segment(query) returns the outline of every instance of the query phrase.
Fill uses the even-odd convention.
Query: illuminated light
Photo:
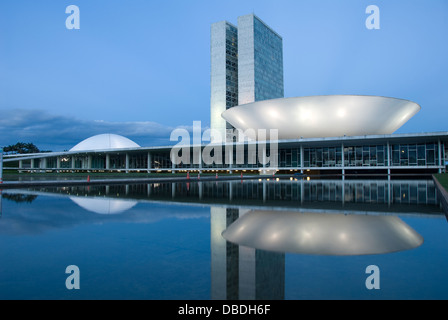
[[[310,181],[310,177],[307,177],[307,181]]]
[[[302,234],[303,238],[307,239],[311,238],[311,233],[307,231],[303,231]]]
[[[346,110],[344,109],[339,109],[337,112],[337,116],[341,118],[345,117],[346,113]]]
[[[290,177],[290,181],[294,180],[292,179],[294,178]]]
[[[222,117],[236,128],[244,130],[251,128],[255,130],[262,129],[278,129],[278,139],[316,138],[321,137],[349,136],[383,134],[392,134],[417,113],[421,109],[419,105],[411,101],[400,99],[375,96],[340,95],[328,95],[326,96],[315,96],[283,98],[252,102],[247,102],[228,109],[222,113]],[[277,123],[282,119],[288,119],[281,124]]]
[[[242,118],[238,117],[237,119],[238,121],[241,125],[245,125],[245,122]]]
[[[301,120],[305,121],[310,119],[312,115],[311,111],[307,110],[302,110],[300,114],[300,116]]]
[[[281,179],[277,178],[276,177],[276,181],[279,181]]]
[[[268,111],[268,113],[271,117],[276,118],[280,117],[279,116],[278,112],[274,109],[272,109]]]

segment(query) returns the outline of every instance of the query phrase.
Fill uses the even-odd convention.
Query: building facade
[[[225,21],[212,24],[211,29],[211,90],[210,111],[211,127],[219,132],[225,138],[226,129],[234,128],[222,118],[221,114],[228,109],[238,104],[238,38],[237,27]]]
[[[238,17],[238,37],[240,40],[238,44],[238,90],[239,96],[238,101],[238,105],[259,101],[280,98],[284,98],[283,69],[283,51],[282,38],[259,18],[252,14]]]
[[[221,139],[229,140],[233,138],[225,131],[234,127],[221,117],[222,112],[239,104],[284,97],[283,74],[283,59],[282,38],[255,15],[251,14],[238,17],[238,28],[225,20],[211,25],[211,100],[210,110],[211,128],[219,132]],[[212,138],[212,142],[218,140]]]
[[[254,14],[238,17],[238,27],[225,21],[214,23],[211,28],[211,128],[217,130],[226,140],[205,145],[150,147],[141,147],[126,138],[109,134],[95,136],[85,140],[67,152],[60,152],[20,155],[4,155],[5,167],[25,172],[69,171],[130,172],[232,172],[239,171],[265,174],[275,172],[285,173],[306,172],[310,175],[350,175],[375,174],[388,175],[413,173],[426,174],[445,172],[448,161],[448,132],[405,134],[394,134],[395,130],[421,109],[417,104],[406,100],[392,98],[359,96],[327,96],[284,98],[283,73],[282,38]],[[246,129],[243,124],[250,125],[249,128],[262,128],[290,129],[271,140],[256,139],[240,141],[232,133],[232,139],[227,139],[227,129],[232,129],[232,124],[239,129]],[[231,113],[235,116],[226,118],[226,113]],[[182,161],[178,161],[180,151],[182,155]],[[373,127],[368,131],[364,130],[369,126]]]
[[[446,165],[448,161],[448,132],[434,133],[400,134],[348,137],[296,139],[275,141],[272,145],[264,145],[258,142],[230,143],[219,145],[205,145],[185,147],[190,156],[191,162],[176,164],[172,161],[174,146],[158,147],[147,147],[107,150],[77,151],[29,155],[5,155],[4,161],[7,167],[29,172],[48,171],[149,172],[183,172],[190,171],[213,172],[240,172],[257,173],[272,170],[279,173],[304,172],[311,175],[331,173],[343,176],[353,174],[359,175],[375,173],[387,175],[405,173],[432,174],[430,173],[446,172]]]

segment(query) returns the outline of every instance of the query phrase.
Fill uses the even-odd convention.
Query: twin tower
[[[237,26],[225,21],[214,23],[211,28],[211,128],[221,133],[223,140],[226,135],[226,129],[234,128],[222,118],[221,114],[228,109],[238,105],[259,101],[284,97],[283,70],[283,59],[282,38],[254,14],[238,17]]]

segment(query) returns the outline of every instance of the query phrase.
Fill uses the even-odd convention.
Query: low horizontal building
[[[10,169],[16,169],[22,172],[150,172],[182,172],[186,171],[219,172],[243,171],[257,173],[269,170],[281,173],[304,172],[311,174],[334,174],[338,175],[363,174],[427,174],[445,172],[448,159],[448,132],[437,132],[433,133],[397,134],[295,139],[281,140],[271,142],[251,141],[206,145],[150,147],[122,146],[105,148],[101,144],[90,150],[72,150],[65,152],[58,152],[22,155],[5,155],[4,161]],[[188,153],[189,163],[172,161],[177,152]]]

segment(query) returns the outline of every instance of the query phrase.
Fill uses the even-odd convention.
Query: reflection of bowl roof
[[[131,140],[125,137],[119,135],[113,134],[99,134],[86,139],[74,146],[70,151],[81,151],[98,150],[115,149],[126,148],[130,148],[141,147]]]
[[[137,201],[122,200],[118,199],[106,198],[79,197],[73,197],[73,196],[69,198],[78,205],[88,211],[100,214],[116,214],[124,212],[130,209],[136,205]]]
[[[285,98],[254,102],[230,108],[222,113],[222,117],[236,128],[245,131],[249,129],[257,130],[262,129],[278,129],[278,139],[285,139],[310,138],[383,134],[392,134],[405,123],[421,109],[419,105],[411,101],[393,98],[374,96],[340,95],[329,95],[327,96],[316,96]],[[255,135],[247,134],[249,138],[256,139]]]
[[[308,254],[331,255],[356,255],[388,253],[411,249],[420,246],[423,242],[423,238],[409,226],[396,216],[378,216],[288,212],[284,211],[251,211],[242,216],[229,226],[222,234],[225,239],[236,244],[263,250]]]

